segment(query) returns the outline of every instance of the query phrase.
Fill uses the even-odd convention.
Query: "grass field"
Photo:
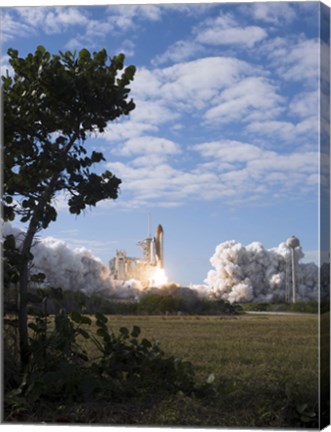
[[[191,362],[194,366],[197,382],[202,385],[213,373],[218,390],[215,397],[201,397],[180,393],[164,398],[151,395],[146,399],[117,400],[110,403],[99,399],[81,403],[74,401],[70,404],[57,402],[44,402],[36,406],[33,412],[26,413],[22,420],[35,423],[42,421],[48,423],[59,422],[84,424],[89,423],[115,425],[152,425],[250,428],[284,428],[317,427],[318,397],[318,316],[311,314],[283,315],[253,315],[244,314],[232,316],[120,316],[108,315],[108,325],[116,334],[121,326],[131,328],[135,325],[141,328],[140,337],[159,341],[162,350],[168,355],[172,355]],[[82,339],[90,359],[97,355],[89,339]],[[96,331],[96,326],[92,323],[91,332]]]
[[[106,411],[104,421],[114,423],[168,425],[186,425],[236,427],[259,427],[316,426],[314,417],[304,416],[308,412],[317,413],[318,387],[318,341],[317,337],[318,325],[317,315],[306,315],[294,316],[243,315],[232,317],[170,316],[109,316],[109,325],[116,332],[120,327],[138,325],[142,331],[142,337],[158,340],[165,352],[192,362],[196,371],[197,379],[201,382],[211,374],[215,374],[215,381],[223,383],[223,393],[215,400],[206,405],[203,401],[178,395],[168,400],[137,409],[122,407],[122,413]]]

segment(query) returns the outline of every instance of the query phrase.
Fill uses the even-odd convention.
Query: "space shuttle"
[[[144,255],[144,260],[153,266],[156,266],[160,268],[164,268],[164,233],[162,225],[159,224],[156,229],[156,236],[151,238],[150,229],[150,218],[148,224],[148,237],[144,240],[137,244],[143,249]]]

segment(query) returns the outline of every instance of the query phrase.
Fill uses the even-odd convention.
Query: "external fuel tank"
[[[159,224],[157,227],[156,232],[156,236],[155,247],[157,259],[157,265],[162,268],[164,267],[164,232],[162,227],[163,226]]]

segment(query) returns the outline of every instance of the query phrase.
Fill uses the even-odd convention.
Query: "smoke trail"
[[[231,302],[283,302],[285,298],[285,288],[290,283],[291,261],[291,251],[285,242],[280,244],[277,248],[267,250],[260,242],[254,242],[245,247],[239,242],[232,240],[218,245],[210,261],[215,269],[208,272],[205,282],[208,287],[209,294]],[[303,301],[317,299],[317,282],[318,268],[314,263],[304,264],[299,264],[299,260],[304,256],[301,247],[294,249],[298,283],[297,290],[297,301]]]

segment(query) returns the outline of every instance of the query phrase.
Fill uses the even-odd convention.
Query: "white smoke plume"
[[[291,251],[285,242],[280,244],[277,248],[267,250],[260,242],[254,242],[245,247],[237,241],[231,240],[218,245],[210,261],[215,269],[209,271],[205,282],[210,295],[226,300],[232,303],[237,302],[284,302],[286,289],[291,286]],[[302,264],[298,262],[304,255],[300,246],[294,250],[297,273],[297,288],[296,301],[304,301],[317,299],[318,268],[314,263]]]
[[[87,294],[102,292],[109,295],[115,294],[116,288],[111,279],[110,271],[98,258],[94,257],[90,251],[84,248],[71,249],[65,242],[48,236],[47,238],[35,241],[31,251],[33,255],[31,274],[36,274],[42,271],[46,276],[46,286],[56,287],[60,287],[65,290],[80,290]],[[19,247],[24,239],[25,233],[17,228],[11,226],[10,222],[5,222],[2,226],[2,236],[4,237],[10,234],[14,235],[16,239],[16,245]]]
[[[230,302],[283,302],[285,298],[285,288],[290,279],[290,250],[286,243],[281,243],[277,248],[266,250],[261,243],[255,242],[245,246],[233,240],[219,244],[210,260],[215,269],[209,271],[204,283],[200,285],[190,285],[189,290],[200,297],[212,297],[221,298]],[[49,237],[36,241],[31,251],[34,256],[31,274],[44,273],[46,277],[46,286],[59,287],[65,290],[80,290],[87,294],[98,293],[111,297],[126,299],[131,298],[137,298],[148,291],[139,280],[132,279],[124,282],[114,280],[109,268],[105,265],[88,250],[84,248],[71,249],[64,241]],[[314,263],[304,264],[298,262],[303,256],[301,248],[296,248],[295,253],[295,259],[297,266],[297,301],[313,300],[317,298],[317,284],[318,268]],[[19,247],[22,242],[26,233],[7,222],[2,224],[2,236],[13,234]]]

